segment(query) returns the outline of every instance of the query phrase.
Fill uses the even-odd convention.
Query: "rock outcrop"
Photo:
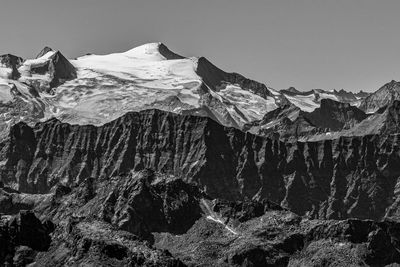
[[[399,140],[397,135],[382,137],[374,135],[355,137],[341,137],[337,139],[314,142],[297,142],[287,143],[242,132],[233,128],[226,128],[207,118],[202,117],[182,116],[156,110],[150,110],[137,113],[130,113],[101,127],[70,125],[53,119],[44,123],[39,123],[33,129],[21,122],[12,128],[9,140],[2,144],[1,159],[4,163],[1,170],[3,183],[23,192],[36,193],[47,193],[55,185],[60,183],[65,186],[75,186],[89,178],[98,179],[107,179],[136,170],[148,168],[196,183],[212,197],[233,200],[248,198],[270,199],[299,214],[306,214],[314,218],[344,218],[353,217],[375,219],[382,219],[389,208],[397,202],[397,187],[400,170]],[[398,212],[394,208],[393,217]]]

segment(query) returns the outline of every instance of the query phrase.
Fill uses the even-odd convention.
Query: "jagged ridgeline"
[[[208,118],[192,116],[183,116],[156,110],[129,113],[116,120],[99,127],[71,125],[53,119],[33,127],[20,123],[12,127],[9,140],[2,143],[1,159],[3,163],[1,170],[3,183],[19,191],[29,193],[48,193],[53,186],[60,184],[67,186],[77,186],[86,179],[91,177],[96,180],[103,180],[147,168],[181,178],[185,181],[196,184],[212,197],[233,200],[241,200],[246,198],[269,199],[284,206],[301,215],[308,215],[313,218],[346,218],[351,217],[375,219],[379,220],[386,216],[397,216],[398,202],[396,191],[400,171],[399,144],[398,135],[381,136],[373,135],[354,137],[341,137],[337,139],[311,142],[284,142],[254,135],[232,128],[225,127]]]

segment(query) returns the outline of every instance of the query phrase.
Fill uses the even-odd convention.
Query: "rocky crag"
[[[54,185],[77,186],[87,179],[104,180],[134,171],[149,168],[196,184],[212,197],[231,200],[252,199],[269,199],[301,215],[307,215],[312,218],[324,218],[333,219],[355,217],[360,218],[381,219],[387,216],[397,216],[398,193],[400,169],[399,138],[395,134],[384,136],[371,135],[354,137],[342,137],[332,140],[287,143],[242,132],[233,128],[226,128],[205,117],[181,116],[156,110],[150,110],[137,113],[130,113],[101,127],[69,125],[53,119],[32,128],[21,122],[12,128],[8,141],[2,143],[1,158],[3,163],[1,169],[2,183],[24,193],[48,193]]]

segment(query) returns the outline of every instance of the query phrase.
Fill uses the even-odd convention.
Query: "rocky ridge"
[[[22,192],[33,193],[48,193],[53,186],[60,183],[66,186],[78,185],[87,178],[102,179],[146,168],[175,176],[196,184],[212,197],[234,200],[246,198],[269,199],[301,215],[307,214],[313,218],[347,218],[352,217],[378,219],[385,217],[389,208],[395,212],[397,186],[399,174],[399,142],[398,135],[379,136],[373,135],[349,137],[311,142],[285,142],[244,133],[234,128],[226,128],[208,118],[189,116],[181,116],[156,110],[150,110],[137,113],[130,113],[101,127],[71,125],[63,123],[55,119],[37,124],[34,129],[21,122],[12,128],[9,141],[2,143],[1,159],[4,163],[1,170],[3,183]]]

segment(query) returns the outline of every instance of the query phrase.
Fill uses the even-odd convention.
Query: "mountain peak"
[[[53,52],[55,51],[51,48],[47,46],[45,46],[39,53],[36,57],[36,59],[39,58],[43,57],[45,55],[49,52]]]
[[[161,59],[160,56],[159,48],[162,43],[158,42],[155,42],[151,43],[147,43],[133,48],[123,53],[125,55],[130,57],[141,58],[151,58],[153,57]]]
[[[285,91],[293,93],[299,93],[301,92],[294,87],[289,87],[289,88],[285,90]]]

